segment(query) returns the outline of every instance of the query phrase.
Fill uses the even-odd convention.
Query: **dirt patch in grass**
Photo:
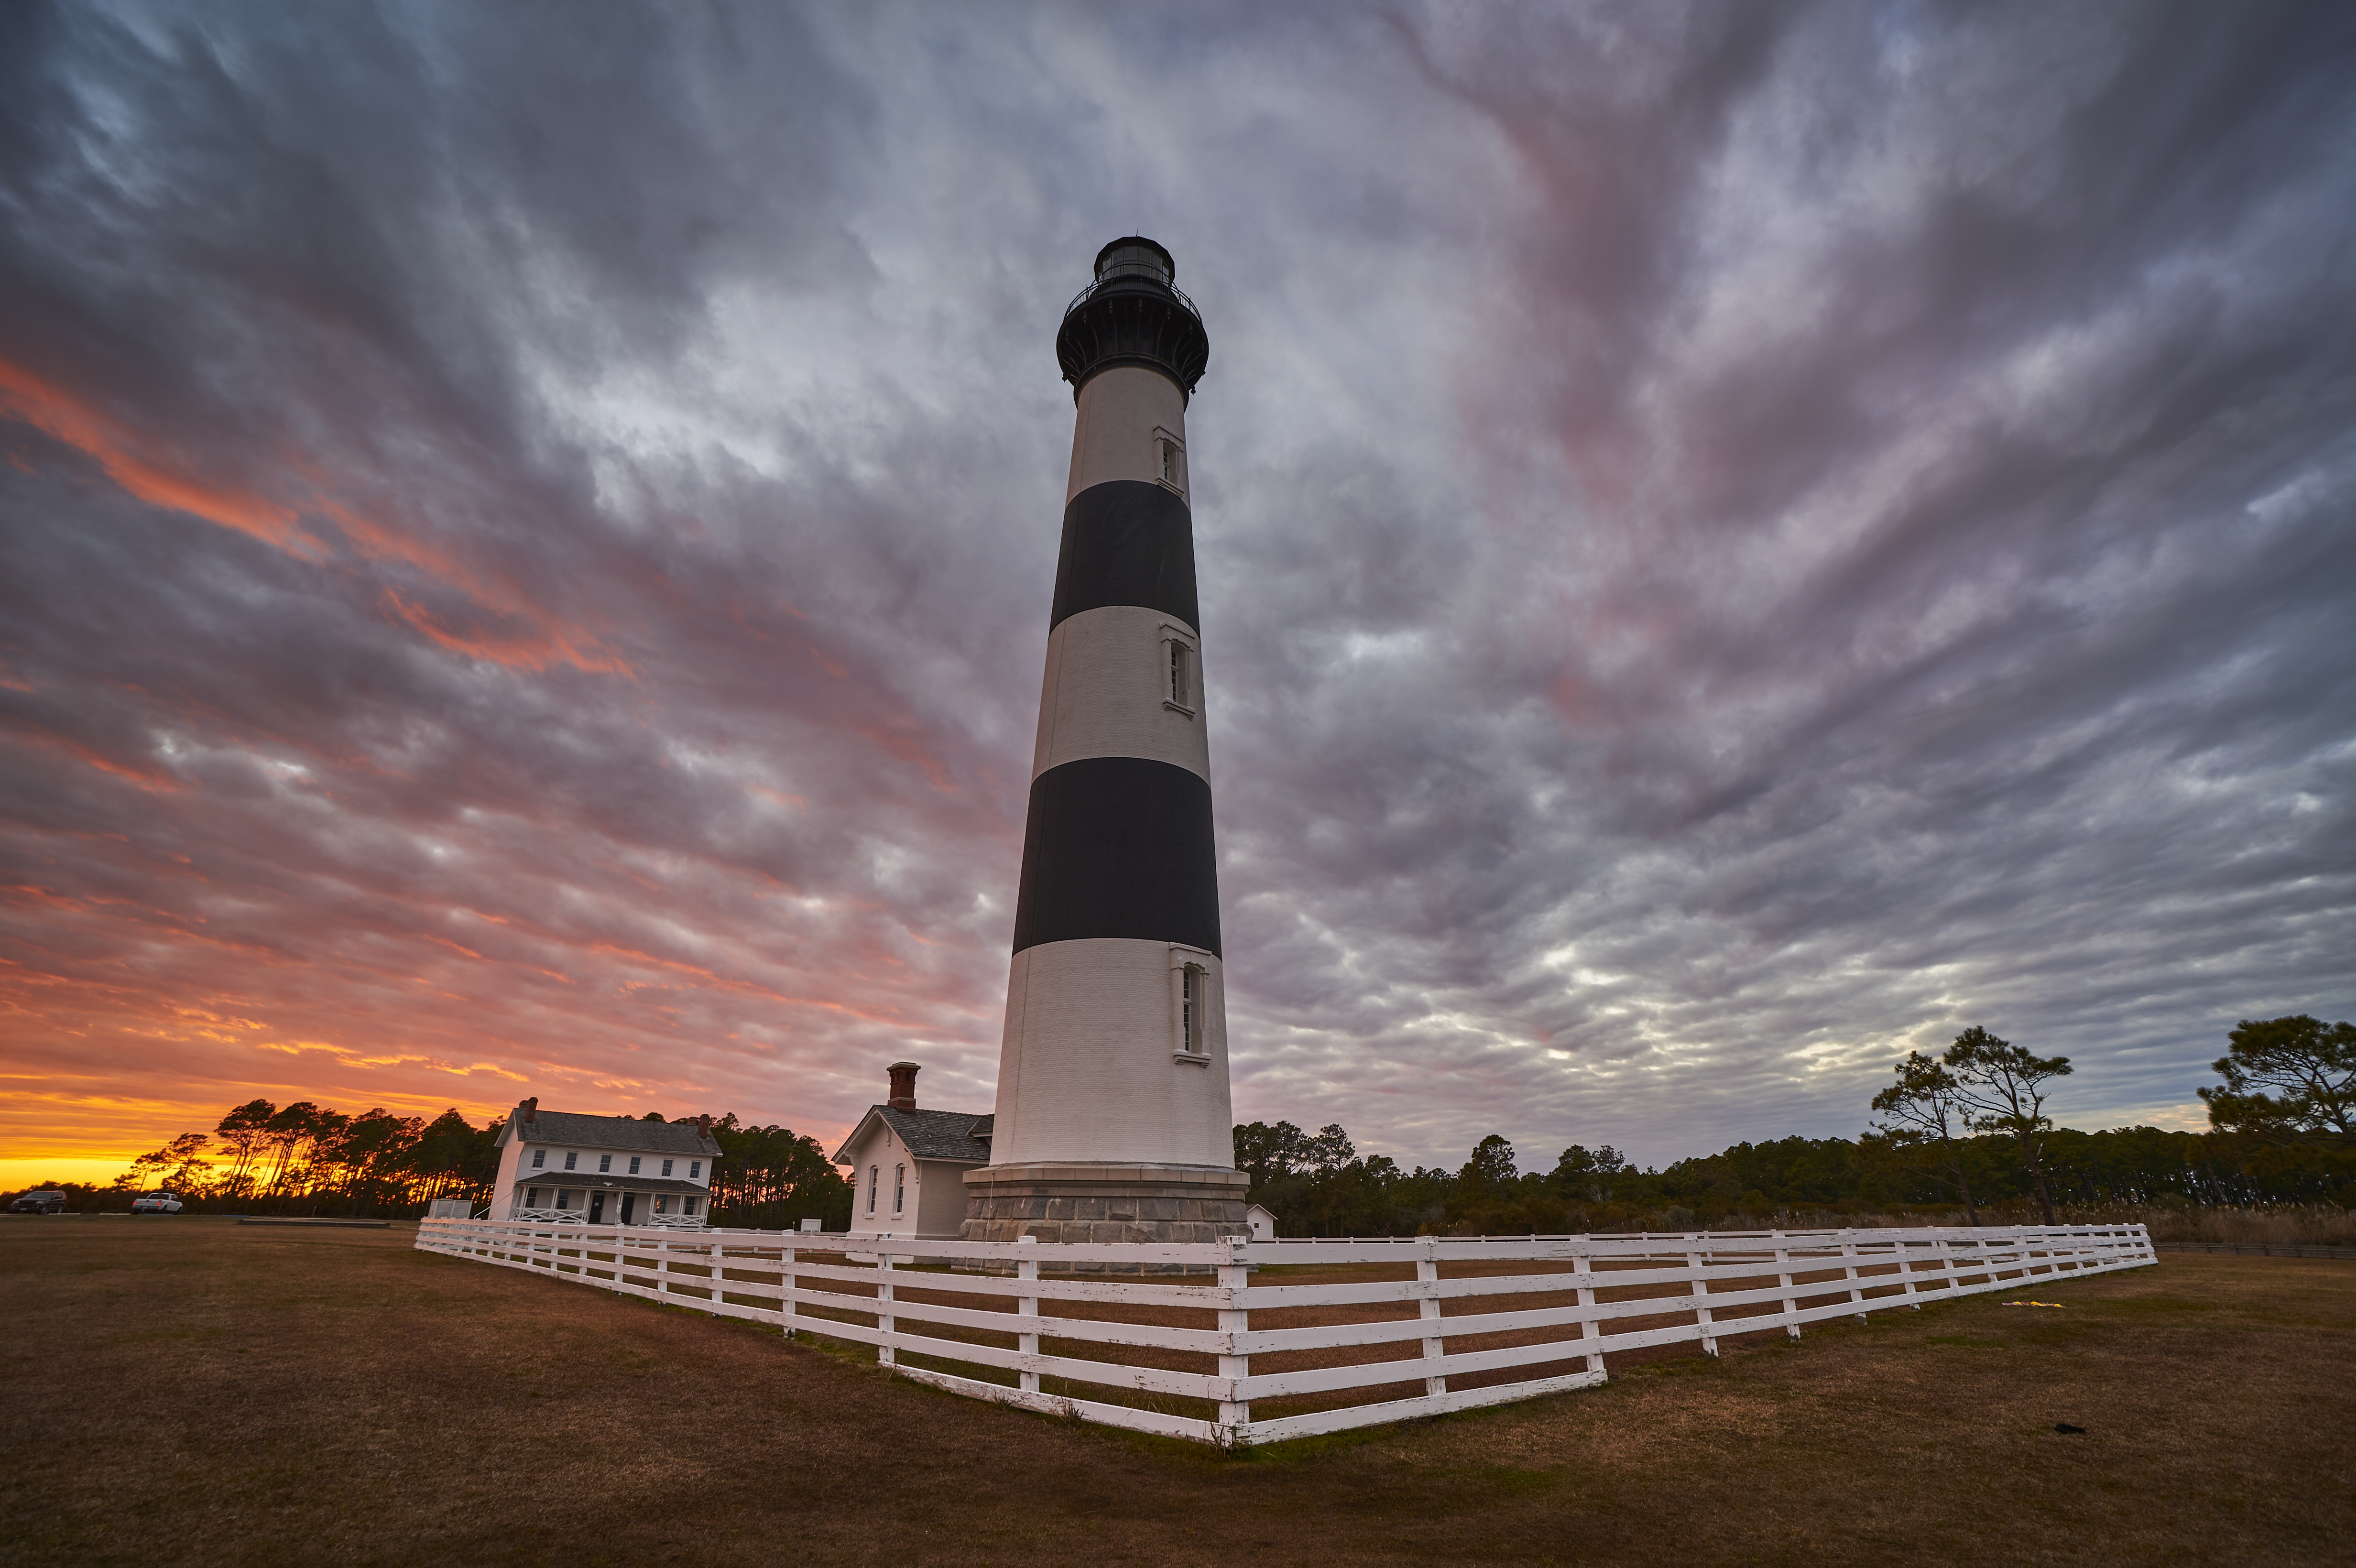
[[[155,1224],[74,1217],[0,1221],[0,1293],[9,1330],[0,1413],[0,1563],[2311,1563],[2345,1560],[2356,1509],[2356,1264],[2175,1253],[2152,1269],[2035,1285],[2062,1309],[2011,1308],[1987,1296],[1815,1330],[1796,1345],[1765,1334],[1735,1341],[1721,1359],[1617,1360],[1606,1389],[1234,1456],[983,1405],[891,1378],[848,1352],[580,1285],[409,1251],[410,1231],[286,1232],[186,1217]]]

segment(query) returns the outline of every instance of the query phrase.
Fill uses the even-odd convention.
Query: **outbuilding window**
[[[895,1216],[903,1212],[905,1201],[905,1165],[895,1165],[894,1202],[892,1210]]]
[[[530,1208],[536,1208],[540,1206],[541,1189],[534,1187],[527,1189],[525,1207]]]
[[[866,1209],[868,1214],[873,1215],[875,1211],[880,1173],[880,1167],[871,1165],[869,1178]]]
[[[683,1211],[686,1215],[691,1216],[696,1213],[699,1200],[695,1198],[690,1197],[684,1200]]]

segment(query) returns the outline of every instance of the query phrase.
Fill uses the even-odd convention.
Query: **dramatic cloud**
[[[1616,7],[11,6],[0,20],[0,938],[5,1154],[134,1150],[256,1094],[405,1108],[722,1109],[826,1133],[878,1095],[887,1061],[923,1060],[928,1102],[980,1108],[990,1097],[1071,411],[1051,339],[1099,243],[1138,229],[1170,244],[1214,343],[1191,429],[1239,1113],[1348,1125],[1365,1146],[1435,1163],[1500,1130],[1541,1161],[1575,1138],[1664,1159],[1748,1137],[1853,1132],[1889,1061],[1975,1024],[2078,1061],[2061,1108],[2077,1125],[2181,1117],[2236,1019],[2356,1007],[2356,18],[2329,5],[1666,6]]]

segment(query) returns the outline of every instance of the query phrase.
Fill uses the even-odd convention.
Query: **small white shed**
[[[1271,1241],[1277,1239],[1277,1221],[1272,1212],[1261,1205],[1254,1203],[1248,1208],[1246,1217],[1249,1227],[1250,1238],[1255,1241]]]

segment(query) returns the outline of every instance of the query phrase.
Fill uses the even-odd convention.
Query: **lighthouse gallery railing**
[[[636,1296],[874,1347],[880,1362],[932,1385],[1021,1407],[1223,1445],[1280,1440],[1598,1385],[1612,1353],[1695,1341],[1710,1355],[1731,1336],[1780,1331],[1797,1338],[1803,1325],[2156,1263],[2142,1225],[1811,1231],[1528,1238],[1109,1245],[968,1243],[804,1232],[667,1231],[507,1221],[430,1220],[420,1224],[419,1250],[542,1273]],[[1192,1277],[1085,1277],[1059,1270],[1203,1270]]]

